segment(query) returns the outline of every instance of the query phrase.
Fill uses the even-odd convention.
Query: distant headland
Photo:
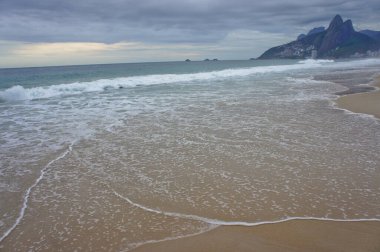
[[[330,23],[329,27],[326,29],[323,27],[312,28],[307,34],[300,34],[296,40],[289,43],[271,48],[263,53],[258,59],[277,59],[281,58],[286,59],[325,58],[375,57],[380,55],[380,31],[364,30],[359,32],[355,31],[351,20],[343,21],[340,15],[336,15]]]

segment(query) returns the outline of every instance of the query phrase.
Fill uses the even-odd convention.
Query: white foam
[[[72,146],[73,148],[74,143],[71,143],[68,147],[68,149],[64,151],[61,155],[56,158],[52,160],[41,170],[40,175],[35,181],[26,191],[24,195],[22,207],[20,210],[19,215],[16,220],[14,224],[0,237],[0,243],[12,232],[21,221],[23,218],[25,214],[25,212],[28,206],[28,202],[30,197],[30,195],[34,187],[36,187],[42,179],[48,170],[51,165],[57,161],[63,158],[72,151]]]
[[[96,92],[103,91],[110,88],[112,89],[133,87],[147,85],[167,84],[180,82],[181,83],[196,81],[204,81],[218,79],[222,79],[234,77],[242,77],[257,74],[280,72],[310,68],[321,67],[326,63],[330,63],[330,61],[312,60],[308,60],[297,63],[299,64],[283,65],[261,66],[256,67],[235,69],[229,69],[218,71],[204,72],[188,74],[166,74],[156,75],[136,76],[111,79],[104,79],[88,82],[78,82],[67,84],[61,84],[41,87],[25,88],[21,86],[15,86],[0,92],[0,99],[8,101],[40,99],[58,96],[71,95],[79,94],[89,92]]]
[[[174,240],[176,239],[194,236],[199,234],[207,232],[219,226],[241,226],[250,227],[262,225],[274,224],[281,223],[294,220],[313,220],[324,221],[347,222],[372,221],[380,221],[380,219],[374,218],[343,219],[330,218],[326,217],[286,217],[282,219],[275,220],[269,221],[247,222],[243,221],[228,221],[213,219],[195,215],[164,211],[147,207],[135,202],[124,196],[123,196],[111,188],[109,187],[113,192],[116,196],[126,201],[130,204],[145,211],[157,214],[161,214],[166,216],[187,219],[206,223],[210,225],[208,229],[202,230],[193,234],[181,236],[172,237],[168,237],[163,239],[157,240],[148,240],[148,241],[131,244],[126,251],[133,249],[146,244],[156,243],[166,241]],[[343,216],[346,216],[345,212]]]
[[[115,190],[111,189],[115,195],[123,199],[132,205],[143,210],[153,213],[173,217],[193,220],[207,223],[212,225],[225,226],[245,226],[249,227],[261,225],[266,224],[272,224],[279,223],[292,220],[320,220],[337,221],[341,222],[346,221],[380,221],[380,219],[376,218],[345,219],[341,219],[324,217],[286,217],[282,219],[269,221],[250,222],[240,221],[228,221],[208,218],[200,216],[189,214],[185,214],[173,212],[169,212],[151,208],[144,206],[138,203],[134,202],[128,198],[119,194]]]
[[[48,98],[57,96],[72,95],[90,92],[96,92],[103,91],[108,88],[112,89],[133,87],[147,85],[167,84],[180,82],[181,83],[196,81],[204,81],[218,79],[222,79],[234,77],[243,77],[258,74],[282,72],[323,67],[336,68],[362,67],[380,64],[380,59],[374,58],[370,59],[335,62],[332,60],[315,60],[309,59],[300,61],[296,64],[282,65],[260,66],[248,68],[230,69],[215,71],[186,74],[164,74],[126,77],[111,79],[104,79],[88,82],[76,82],[68,84],[61,84],[46,86],[27,88],[17,85],[0,92],[0,99],[5,101],[26,100]]]
[[[320,59],[305,59],[307,60],[302,60],[297,63],[306,64],[313,64],[328,63],[332,63],[336,62],[334,60]]]

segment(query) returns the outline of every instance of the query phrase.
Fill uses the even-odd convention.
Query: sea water
[[[176,62],[28,68],[16,69],[0,69],[0,248],[13,251],[38,250],[129,250],[142,244],[197,234],[220,225],[243,225],[248,226],[291,219],[372,220],[380,219],[380,124],[378,119],[367,115],[351,113],[335,107],[336,92],[346,90],[335,82],[357,85],[367,83],[380,67],[379,58],[351,61],[315,60]]]

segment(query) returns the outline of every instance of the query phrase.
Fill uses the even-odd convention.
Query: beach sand
[[[380,91],[373,91],[375,92],[359,93],[346,95],[338,98],[337,103],[338,107],[352,111],[358,113],[370,114],[380,119]],[[380,88],[380,76],[374,80],[374,85]]]
[[[253,227],[227,226],[222,226],[202,234],[190,237],[144,245],[133,250],[135,252],[146,252],[150,251],[163,252],[181,251],[182,252],[224,252],[237,251],[241,252],[256,251],[264,252],[311,251],[325,252],[330,251],[355,252],[368,251],[375,252],[380,251],[380,221],[339,222],[335,221],[309,220],[291,220],[280,223],[272,224],[265,224]]]
[[[230,226],[221,226],[205,233],[189,237],[142,245],[132,251],[138,252],[149,252],[147,251],[164,252],[178,251],[187,252],[214,252],[235,251],[244,252],[249,251],[272,252],[301,251],[336,252],[338,251],[351,252],[376,252],[380,251],[380,221],[348,221],[342,222],[338,221],[318,220],[291,220],[280,223],[272,224],[265,224],[252,227]],[[373,115],[380,118],[380,91],[350,94],[338,98],[337,103],[338,107],[343,108],[358,113],[363,113]],[[380,77],[375,79],[375,86],[380,87]]]

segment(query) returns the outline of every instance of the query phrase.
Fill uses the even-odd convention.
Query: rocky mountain
[[[300,40],[306,37],[306,35],[304,34],[300,34],[297,38],[297,40]]]
[[[317,33],[319,33],[325,31],[325,27],[317,27],[312,29],[306,34],[308,35],[302,34],[300,34],[297,38],[297,40],[299,40],[306,37],[307,36]]]
[[[380,41],[380,31],[366,30],[361,30],[363,31],[359,31],[359,32],[368,36],[377,41]]]
[[[325,27],[321,26],[323,27],[317,27],[310,30],[307,35],[310,35],[318,33],[325,31]]]
[[[277,58],[296,59],[301,59],[311,57],[313,49],[317,51],[318,58],[340,58],[356,56],[363,56],[380,50],[380,43],[366,34],[355,31],[351,20],[348,20],[344,22],[340,15],[336,15],[330,23],[329,27],[325,30],[322,26],[311,30],[308,34],[298,39],[287,44],[271,48],[262,54],[258,59],[273,59]]]

